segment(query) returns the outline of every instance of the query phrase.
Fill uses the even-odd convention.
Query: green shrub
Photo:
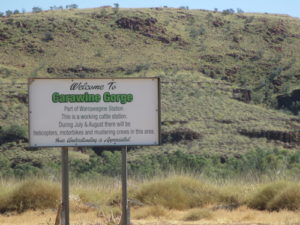
[[[39,180],[30,180],[25,182],[18,187],[13,192],[6,196],[2,196],[2,199],[0,199],[0,212],[15,211],[20,213],[30,209],[33,210],[39,209],[56,208],[59,203],[60,195],[59,188],[55,185],[48,182],[43,181]]]
[[[13,124],[7,127],[0,128],[0,144],[7,143],[5,142],[10,142],[22,140],[27,140],[27,138],[26,129],[23,127],[17,124]]]
[[[11,175],[13,171],[11,168],[11,164],[9,160],[5,158],[0,158],[0,177],[5,176],[3,177],[7,177]]]
[[[24,162],[26,163],[21,163],[16,165],[13,170],[15,176],[21,178],[28,176],[28,177],[32,177],[39,174],[41,172],[39,168],[32,165],[32,163],[28,162]]]
[[[42,38],[43,41],[48,42],[54,40],[54,35],[52,34],[54,33],[49,32],[45,33],[43,40]]]

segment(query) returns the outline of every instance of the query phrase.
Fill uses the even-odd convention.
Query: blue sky
[[[192,9],[205,9],[212,10],[217,7],[220,10],[231,8],[235,9],[240,8],[246,12],[251,12],[288,14],[295,17],[300,17],[300,0],[184,0],[186,1],[180,0],[0,0],[0,11],[4,12],[9,9],[12,10],[18,9],[19,10],[25,9],[27,11],[31,11],[32,7],[36,6],[40,7],[45,10],[54,5],[59,6],[61,5],[65,7],[65,5],[70,4],[77,4],[81,8],[92,8],[101,6],[106,5],[112,5],[115,3],[119,3],[120,7],[127,8],[157,7],[166,5],[170,7],[174,7],[187,6]]]

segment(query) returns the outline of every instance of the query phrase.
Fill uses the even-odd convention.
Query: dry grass
[[[29,180],[22,183],[14,190],[6,195],[1,196],[0,205],[0,212],[5,213],[3,212],[12,211],[23,212],[27,210],[33,209],[33,210],[37,209],[56,208],[59,203],[60,192],[58,186],[55,184],[40,180]]]
[[[256,224],[260,223],[267,224],[294,224],[300,222],[299,209],[300,197],[299,184],[290,182],[275,182],[267,184],[253,184],[226,182],[214,182],[207,180],[202,180],[189,176],[174,176],[141,182],[135,181],[130,181],[131,191],[131,198],[141,201],[145,206],[136,206],[131,208],[131,214],[134,224],[155,224],[160,225],[171,224],[230,224],[247,223]],[[0,198],[7,200],[0,202],[1,206],[6,209],[6,213],[0,215],[0,225],[7,225],[52,224],[55,218],[57,205],[45,205],[40,202],[47,202],[44,197],[45,190],[57,185],[42,181],[30,181],[9,183],[1,182]],[[71,208],[71,223],[77,225],[112,223],[119,220],[121,213],[119,204],[111,205],[110,199],[119,192],[120,186],[113,181],[107,182],[101,186],[101,182],[95,183],[72,183],[71,188],[70,202]],[[240,204],[234,209],[226,207],[236,203]],[[7,187],[17,186],[9,192]],[[247,204],[251,205],[253,209],[247,208]],[[24,212],[20,215],[16,212]]]
[[[161,206],[148,206],[144,207],[138,208],[135,210],[133,210],[133,214],[132,216],[133,218],[138,220],[143,219],[150,218],[148,217],[155,218],[159,218],[164,217],[168,214],[168,210],[165,208]]]
[[[295,211],[300,209],[300,187],[298,183],[285,182],[281,181],[281,182],[272,183],[265,185],[256,192],[249,200],[248,205],[251,208],[261,210],[277,211],[282,210],[293,210]]]
[[[204,219],[211,219],[213,218],[213,214],[212,211],[206,208],[196,208],[188,211],[186,215],[184,216],[183,220],[186,221],[196,221]]]
[[[183,218],[190,213],[190,210],[186,211],[168,210],[166,216],[162,216],[158,218],[153,217],[149,217],[145,219],[137,219],[133,217],[132,220],[133,224],[138,225],[164,225],[171,224],[176,225],[207,224],[229,224],[261,224],[284,225],[295,225],[300,223],[300,216],[298,212],[283,210],[279,212],[269,212],[253,210],[244,207],[242,207],[235,211],[219,210],[212,212],[212,218],[204,218],[198,221],[182,221]],[[0,225],[45,225],[54,224],[56,212],[51,210],[28,211],[22,214],[0,215]],[[71,224],[76,225],[106,224],[104,222],[109,220],[110,214],[104,215],[109,218],[104,218],[96,212],[78,213],[70,213],[70,220]],[[136,209],[132,209],[132,215],[134,214]]]
[[[255,209],[261,210],[265,210],[268,209],[268,205],[274,198],[277,195],[284,189],[286,188],[288,184],[285,182],[278,182],[274,183],[271,183],[266,185],[256,192],[250,199],[248,203],[248,207]]]
[[[179,177],[173,177],[162,180],[158,180],[143,184],[135,194],[135,198],[144,203],[150,205],[160,205],[167,208],[172,209],[176,209],[180,210],[203,206],[220,200],[221,196],[220,192],[216,188],[211,185],[202,182],[196,179],[189,177],[177,176]]]
[[[268,209],[271,210],[280,210],[284,209],[291,210],[299,210],[300,208],[300,188],[299,184],[295,184],[291,185],[286,188],[272,199],[268,204]]]

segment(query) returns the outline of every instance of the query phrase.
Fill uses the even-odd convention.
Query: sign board
[[[102,79],[40,79],[29,79],[29,116],[30,146],[35,147],[92,146],[105,146],[158,145],[160,141],[160,83],[159,78],[134,78],[124,79],[120,78]]]

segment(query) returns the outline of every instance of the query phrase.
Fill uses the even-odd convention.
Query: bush
[[[0,158],[0,177],[5,176],[5,177],[9,177],[12,174],[13,170],[11,168],[11,164],[9,160],[5,158]]]
[[[273,183],[269,184],[263,188],[257,193],[252,197],[248,203],[248,207],[255,209],[261,210],[265,210],[269,208],[268,205],[275,197],[277,195],[283,190],[287,187],[288,184],[284,182],[276,182],[278,183]]]
[[[1,128],[0,126],[0,144],[7,143],[5,142],[10,142],[22,140],[27,140],[26,128],[25,130],[25,128],[21,126],[16,124],[13,124],[7,127]]]
[[[6,16],[9,16],[13,14],[13,11],[9,10],[6,11]]]
[[[268,210],[276,210],[278,211],[282,209],[293,210],[299,210],[300,208],[300,186],[295,184],[288,187],[281,192],[276,195],[268,204],[267,206]]]
[[[24,162],[26,163],[21,163],[16,165],[13,170],[15,176],[21,178],[28,176],[31,177],[38,175],[41,172],[40,169],[34,166],[29,162]]]
[[[215,203],[220,201],[221,195],[215,188],[210,185],[205,184],[195,179],[189,177],[185,177],[177,176],[179,177],[167,178],[169,179],[155,181],[141,186],[141,187],[136,193],[135,198],[144,203],[145,204],[161,206],[165,207],[169,209],[176,209],[180,210],[203,206],[209,204]]]
[[[43,41],[48,42],[54,40],[54,38],[53,33],[49,32],[48,32],[46,33],[45,34],[43,40]]]
[[[0,12],[0,17],[4,17],[4,13],[2,12]]]
[[[20,213],[29,210],[43,209],[52,208],[56,208],[59,203],[60,196],[60,192],[57,186],[47,182],[39,180],[31,180],[23,183],[10,194],[1,198],[0,203],[0,212],[3,213],[9,211],[16,211]]]
[[[37,13],[42,12],[42,8],[38,7],[33,7],[32,10],[33,13]]]

